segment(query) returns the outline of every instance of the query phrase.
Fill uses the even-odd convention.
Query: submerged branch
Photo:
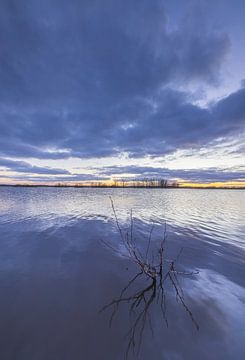
[[[167,259],[165,255],[165,247],[167,234],[166,223],[164,228],[163,237],[159,247],[152,250],[151,261],[149,254],[152,244],[152,236],[154,225],[152,223],[148,238],[144,257],[136,244],[133,234],[133,219],[132,210],[130,213],[130,230],[124,234],[122,227],[121,228],[112,198],[110,197],[111,204],[117,228],[124,246],[127,254],[123,256],[132,261],[138,267],[139,271],[128,283],[121,291],[120,296],[104,306],[100,311],[100,313],[112,307],[112,312],[110,317],[109,324],[111,326],[120,304],[125,303],[129,304],[129,314],[134,316],[130,329],[127,334],[128,342],[125,356],[127,360],[130,351],[139,355],[139,353],[146,324],[148,322],[152,335],[153,335],[153,328],[151,320],[150,311],[154,303],[160,306],[160,310],[164,321],[168,328],[167,312],[166,293],[165,286],[168,281],[175,295],[176,301],[181,304],[189,316],[196,329],[199,330],[199,326],[192,313],[185,301],[184,297],[184,293],[179,281],[179,276],[190,276],[197,275],[199,271],[180,271],[176,269],[176,265],[183,251],[183,247],[174,260]],[[150,279],[150,284],[132,294],[128,294],[129,290],[135,282],[142,278],[146,281]],[[119,252],[115,247],[105,242],[102,242],[111,250],[117,253]]]

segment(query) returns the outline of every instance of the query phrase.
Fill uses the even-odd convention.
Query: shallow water
[[[244,359],[245,353],[245,240],[244,235],[245,191],[234,190],[140,189],[89,189],[67,188],[0,188],[0,285],[1,289],[0,304],[0,359],[33,360],[117,360],[124,358],[129,340],[126,336],[139,310],[130,315],[130,303],[126,302],[120,305],[110,329],[108,325],[111,311],[98,312],[104,305],[119,297],[121,291],[138,271],[137,265],[125,256],[126,252],[117,229],[109,197],[113,198],[120,225],[125,233],[129,225],[130,209],[133,209],[133,233],[141,252],[145,251],[151,228],[154,222],[151,250],[158,249],[167,222],[166,258],[173,259],[184,249],[175,266],[182,271],[200,271],[196,276],[177,276],[185,295],[185,302],[199,326],[198,332],[186,309],[177,301],[172,284],[165,284],[167,328],[157,301],[150,307],[143,333],[139,356],[142,360],[155,359],[173,360],[186,359]],[[132,294],[148,286],[150,281],[141,276],[132,285],[130,290]],[[128,359],[136,358],[130,349]],[[136,349],[140,340],[136,333]]]

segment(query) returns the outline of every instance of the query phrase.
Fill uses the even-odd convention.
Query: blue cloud
[[[23,173],[40,174],[58,175],[63,174],[70,174],[69,171],[62,169],[53,168],[45,167],[33,166],[30,164],[26,162],[22,161],[16,161],[8,159],[2,159],[4,158],[0,159],[0,167],[6,168],[6,169],[11,171]]]
[[[119,179],[124,175],[132,175],[134,179],[138,180],[146,178],[162,178],[171,180],[176,179],[182,179],[187,181],[200,182],[212,182],[240,180],[244,182],[245,180],[245,168],[239,168],[221,169],[217,168],[199,169],[195,170],[195,169],[188,170],[182,169],[171,169],[158,167],[142,166],[134,166],[113,166],[105,167],[102,169],[97,169],[98,173],[105,176],[109,174],[112,174]]]
[[[175,90],[181,85],[197,83],[219,84],[221,65],[230,47],[230,41],[227,34],[214,28],[203,16],[199,18],[195,12],[180,21],[169,19],[163,1],[133,0],[80,1],[52,0],[21,2],[17,0],[2,0],[0,7],[0,157],[52,159],[104,157],[127,152],[132,157],[163,155],[181,149],[198,147],[218,138],[240,133],[244,127],[245,113],[245,89],[243,88],[205,109],[191,103],[189,94]]]

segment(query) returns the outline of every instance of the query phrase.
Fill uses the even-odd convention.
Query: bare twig
[[[197,330],[199,330],[199,326],[184,299],[184,293],[179,281],[179,276],[192,276],[198,274],[198,271],[189,272],[177,270],[175,266],[183,251],[183,247],[173,261],[165,257],[165,247],[167,235],[166,226],[165,222],[163,238],[158,249],[152,250],[151,260],[149,262],[149,251],[151,247],[153,228],[154,230],[154,223],[151,227],[146,248],[145,256],[143,257],[136,244],[133,234],[133,215],[131,209],[130,216],[130,232],[124,233],[120,225],[112,198],[110,197],[111,204],[118,231],[127,253],[124,257],[130,260],[139,268],[139,272],[135,275],[121,291],[119,298],[113,300],[108,304],[103,307],[100,311],[104,311],[109,308],[113,308],[109,323],[111,325],[121,303],[129,303],[129,313],[134,315],[134,319],[130,328],[127,334],[128,340],[128,344],[125,356],[127,360],[130,350],[134,353],[139,354],[147,319],[153,336],[153,328],[150,315],[150,309],[154,303],[160,305],[160,310],[167,327],[168,327],[166,299],[165,282],[168,281],[174,291],[176,299],[184,308]],[[143,276],[145,280],[150,279],[150,284],[142,289],[130,295],[126,295],[129,290],[136,281]],[[103,242],[114,252],[119,252],[116,248]]]

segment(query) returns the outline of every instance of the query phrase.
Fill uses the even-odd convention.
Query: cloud
[[[0,158],[0,167],[3,167],[11,171],[23,173],[38,174],[61,175],[60,174],[66,175],[64,174],[70,174],[69,171],[62,169],[53,168],[45,167],[33,166],[30,164],[26,162],[22,161],[15,161],[13,160]]]
[[[54,159],[73,157],[102,157],[114,155],[125,152],[134,157],[148,155],[157,156],[176,151],[177,149],[196,148],[220,137],[226,137],[236,134],[243,134],[245,121],[245,89],[243,88],[207,108],[201,108],[188,102],[188,95],[169,89],[165,89],[150,102],[146,99],[128,101],[124,103],[107,110],[105,114],[98,112],[96,121],[89,116],[84,117],[73,111],[63,119],[59,112],[52,120],[53,122],[51,128],[46,117],[41,110],[28,116],[24,112],[17,118],[28,117],[27,124],[23,120],[21,127],[16,124],[17,130],[13,129],[13,124],[16,120],[15,115],[12,123],[0,120],[3,130],[0,136],[0,152],[2,156],[47,158]],[[58,130],[62,123],[67,126],[67,130]]]
[[[192,6],[187,14],[183,5],[183,18],[169,18],[162,0],[106,0],[102,2],[97,0],[51,0],[21,2],[17,0],[2,0],[0,7],[0,166],[18,174],[14,179],[36,181],[66,181],[100,180],[109,179],[111,175],[120,176],[130,174],[136,178],[148,177],[181,178],[192,181],[220,181],[244,178],[244,171],[237,169],[171,170],[166,168],[135,166],[98,168],[95,174],[72,174],[68,170],[30,165],[27,161],[13,160],[9,158],[34,159],[103,158],[127,153],[129,157],[160,156],[191,148],[193,153],[219,139],[244,137],[245,123],[245,92],[244,81],[241,82],[241,88],[204,108],[193,102],[193,95],[188,91],[196,86],[218,86],[222,81],[222,65],[230,47],[229,36],[212,25],[209,15],[212,11],[212,2],[206,7],[208,20],[200,9],[196,11]],[[245,150],[240,146],[240,153]]]
[[[97,181],[103,181],[111,179],[112,177],[120,179],[130,176],[130,178],[137,180],[148,178],[162,178],[170,180],[181,179],[186,181],[197,182],[233,181],[245,181],[245,168],[241,166],[237,167],[231,167],[226,169],[212,168],[194,170],[196,169],[171,169],[162,167],[144,166],[131,165],[125,166],[107,166],[94,168],[90,168],[90,173],[75,173],[71,174],[68,170],[54,168],[34,166],[26,162],[0,158],[0,166],[12,172],[19,173],[14,175],[10,174],[0,173],[0,178],[5,179],[14,179],[17,181],[48,182],[68,182]],[[91,170],[93,170],[93,174],[91,174]]]
[[[196,170],[194,169],[171,169],[158,167],[142,166],[110,166],[102,169],[97,169],[98,173],[102,175],[112,175],[119,179],[126,175],[132,175],[134,179],[155,178],[162,178],[171,180],[176,179],[181,179],[186,181],[197,182],[213,182],[226,181],[241,180],[245,181],[245,168],[240,167],[240,168],[221,169],[217,168],[201,169]]]
[[[40,176],[37,173],[34,177],[33,175],[35,174],[20,174],[12,176],[13,175],[1,175],[1,172],[0,174],[0,180],[7,180],[12,179],[15,181],[22,182],[45,183],[54,183],[63,182],[61,183],[69,182],[73,182],[80,183],[78,182],[103,181],[110,180],[110,176],[101,176],[85,174],[62,175],[58,175],[54,177],[46,176],[44,175]]]
[[[174,27],[169,27],[169,20],[162,1],[132,0],[81,1],[75,0],[70,1],[60,0],[38,2],[33,0],[23,4],[16,0],[1,2],[0,23],[0,41],[1,45],[0,68],[1,87],[0,92],[0,155],[10,157],[50,159],[105,157],[127,152],[134,157],[171,153],[177,149],[199,146],[219,136],[225,136],[238,130],[244,118],[244,91],[240,90],[207,110],[192,104],[189,95],[173,89],[181,85],[197,82],[215,84],[219,81],[221,65],[229,48],[229,39],[227,35],[214,29],[196,18],[195,14],[175,23]]]
[[[41,3],[31,0],[24,4],[16,0],[1,2],[1,11],[0,34],[2,39],[1,78],[8,87],[1,86],[1,95],[10,100],[9,85],[12,85],[11,98],[21,103],[31,100],[38,102],[48,101],[50,104],[52,98],[59,100],[75,99],[93,101],[103,96],[103,101],[109,101],[141,94],[147,94],[177,77],[186,80],[200,79],[207,82],[216,77],[225,54],[229,46],[229,41],[226,35],[205,27],[195,19],[195,14],[186,21],[177,24],[174,30],[168,29],[168,18],[161,0],[150,2],[146,0],[125,0],[122,4],[121,0],[107,0],[103,2],[96,0],[87,1],[45,0]]]

